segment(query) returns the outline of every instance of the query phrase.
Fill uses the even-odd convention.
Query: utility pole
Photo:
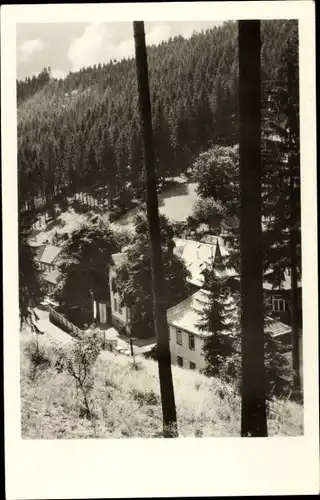
[[[146,183],[146,195],[147,215],[149,227],[149,242],[151,253],[151,262],[153,297],[153,311],[156,337],[161,399],[163,419],[163,429],[165,437],[178,437],[176,410],[172,376],[169,340],[169,333],[166,315],[166,305],[164,289],[164,271],[160,239],[160,225],[158,205],[156,175],[154,161],[154,153],[151,108],[148,74],[147,54],[145,37],[144,22],[140,21],[133,22],[138,90],[144,160]]]
[[[240,256],[241,278],[241,322],[242,344],[242,373],[241,394],[242,398],[241,421],[241,437],[267,437],[266,400],[266,378],[264,360],[264,315],[262,282],[263,278],[261,212],[261,79],[260,72],[261,60],[260,21],[238,21],[239,65],[240,142]]]

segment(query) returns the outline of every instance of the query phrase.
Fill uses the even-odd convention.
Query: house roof
[[[291,332],[291,327],[282,323],[282,322],[273,319],[269,317],[265,318],[267,319],[268,323],[266,327],[266,331],[270,333],[272,337],[278,337],[284,335],[285,335]]]
[[[114,327],[111,327],[104,331],[104,336],[106,340],[115,340],[119,337],[119,333],[118,332]]]
[[[204,290],[200,290],[172,308],[167,311],[167,320],[169,324],[175,327],[189,332],[194,334],[203,336],[207,334],[199,328],[198,324],[201,318],[201,312],[208,299],[208,293]]]
[[[202,243],[214,244],[215,245],[218,241],[218,245],[219,243],[220,247],[224,247],[224,239],[220,236],[219,236],[207,234],[203,236],[200,241]]]
[[[49,273],[47,273],[43,275],[43,279],[48,282],[55,285],[57,284],[59,279],[60,273],[58,270],[54,270]]]
[[[52,245],[45,245],[40,257],[37,254],[36,258],[39,262],[47,264],[53,264],[54,261],[58,256],[62,249],[60,247]]]
[[[191,275],[191,277],[187,280],[192,284],[201,287],[204,283],[204,279],[203,272],[208,266],[213,264],[217,255],[226,256],[230,254],[223,244],[223,239],[220,237],[212,237],[212,243],[208,243],[184,239],[174,239],[175,244],[174,253],[180,256],[184,262]],[[235,276],[235,271],[227,268],[224,272],[224,276]]]
[[[35,246],[33,247],[35,251],[35,260],[40,261],[44,251],[45,247],[45,245],[38,245],[40,246]]]
[[[171,308],[167,311],[167,320],[170,325],[196,335],[203,336],[207,336],[211,334],[200,329],[199,324],[205,305],[208,304],[209,298],[209,292],[203,289],[201,289],[194,294],[190,296],[182,302]],[[290,333],[291,329],[290,327],[272,318],[267,317],[267,322],[266,331],[270,333],[273,337],[278,337]],[[226,302],[226,307],[231,306],[230,313],[230,321],[232,321],[232,305],[234,304],[234,300],[231,295]],[[225,322],[227,323],[228,314],[225,315]],[[226,330],[224,334],[228,335],[230,331]]]
[[[111,260],[112,262],[115,267],[120,267],[123,263],[127,261],[127,256],[125,252],[121,252],[113,254],[112,253]]]

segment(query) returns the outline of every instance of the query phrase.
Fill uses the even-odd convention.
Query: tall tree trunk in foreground
[[[165,437],[178,437],[176,411],[171,366],[171,360],[169,342],[169,332],[167,323],[164,290],[164,272],[160,240],[160,227],[158,207],[156,176],[154,162],[154,154],[151,109],[148,74],[147,53],[145,39],[144,22],[135,21],[133,25],[135,44],[135,48],[139,101],[146,181],[146,191],[147,213],[149,228],[149,236],[151,255],[152,283],[153,287],[153,303],[154,319],[157,342],[157,349],[164,432]]]
[[[262,282],[263,278],[261,216],[261,97],[260,60],[260,21],[239,21],[239,82],[240,126],[240,234],[241,284],[241,320],[242,342],[242,377],[241,392],[242,400],[241,423],[241,436],[263,437],[267,435],[266,404],[266,378],[264,360],[264,319]]]

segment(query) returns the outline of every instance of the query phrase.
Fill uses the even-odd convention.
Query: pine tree
[[[270,279],[277,279],[281,284],[285,271],[289,270],[291,278],[291,297],[289,302],[291,311],[293,381],[294,390],[299,393],[301,389],[300,374],[299,343],[299,327],[301,327],[301,315],[298,309],[298,295],[297,291],[298,281],[301,277],[301,225],[300,202],[300,155],[299,120],[299,75],[298,52],[298,28],[292,31],[284,50],[277,73],[277,84],[274,89],[266,88],[265,95],[268,105],[265,121],[269,124],[265,127],[264,146],[264,164],[266,184],[268,190],[265,199],[265,210],[267,217],[267,228],[265,245],[267,249],[267,266],[274,272]]]
[[[20,329],[25,324],[29,325],[33,331],[39,332],[39,331],[36,325],[37,316],[34,311],[34,309],[40,302],[44,295],[38,270],[37,270],[31,248],[28,241],[31,232],[32,218],[20,215],[19,220],[19,299],[20,321]]]
[[[209,376],[219,375],[223,364],[225,363],[226,359],[231,357],[235,353],[234,344],[235,337],[238,333],[237,327],[239,326],[238,311],[234,298],[223,290],[227,280],[225,273],[225,265],[222,258],[218,259],[216,258],[214,264],[205,270],[204,275],[204,287],[202,291],[203,305],[199,327],[204,333],[205,338],[204,345],[204,350],[206,365],[205,374]]]

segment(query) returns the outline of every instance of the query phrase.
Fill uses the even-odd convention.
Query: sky
[[[134,44],[132,28],[132,23],[112,22],[114,23],[87,24],[83,23],[45,23],[17,24],[17,78],[21,79],[37,74],[45,67],[51,66],[53,77],[62,78],[72,71],[76,71],[83,67],[100,63],[107,63],[111,59],[134,56]],[[219,21],[171,22],[145,22],[146,40],[148,45],[160,43],[179,34],[187,38],[191,36],[194,30],[199,31],[221,24]]]

